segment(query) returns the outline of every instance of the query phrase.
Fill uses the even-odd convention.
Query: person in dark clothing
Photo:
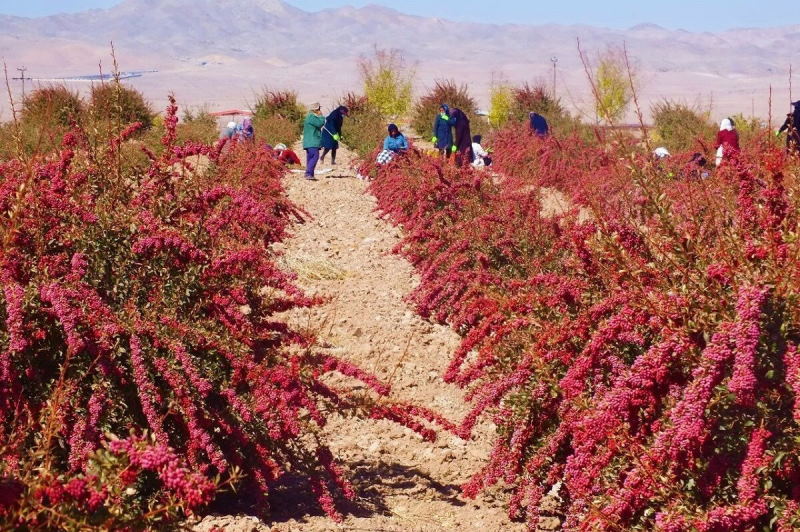
[[[530,127],[531,132],[537,136],[544,137],[549,134],[549,126],[545,118],[541,115],[534,112],[529,113]]]
[[[253,123],[251,118],[245,118],[242,124],[242,128],[241,137],[244,140],[254,140],[255,137],[254,132],[254,128]]]
[[[793,112],[788,114],[786,120],[777,133],[779,135],[785,131],[787,131],[787,136],[786,143],[788,152],[800,155],[800,100],[791,103],[794,107]]]
[[[436,118],[433,125],[433,133],[432,142],[441,155],[449,159],[453,146],[452,128],[456,121],[450,115],[450,107],[446,104],[440,104],[439,113]]]
[[[339,141],[341,137],[344,117],[348,116],[350,110],[345,106],[340,106],[327,116],[325,123],[322,129],[321,140],[322,154],[320,160],[323,164],[326,156],[330,151],[331,154],[331,164],[336,165],[336,156],[339,145]]]
[[[450,110],[450,116],[454,123],[455,136],[454,141],[454,151],[456,155],[455,161],[456,165],[460,167],[465,164],[471,164],[474,158],[472,150],[472,136],[470,130],[470,123],[469,119],[465,113],[459,109],[454,108]]]

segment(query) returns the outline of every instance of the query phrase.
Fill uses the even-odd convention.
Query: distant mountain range
[[[0,16],[0,51],[11,70],[25,64],[29,76],[46,78],[98,73],[101,58],[105,72],[110,69],[109,43],[113,41],[122,70],[156,69],[160,72],[130,80],[160,106],[168,90],[174,90],[180,100],[193,105],[205,102],[216,107],[245,105],[263,87],[294,88],[308,101],[320,99],[331,106],[342,93],[358,87],[357,58],[370,53],[376,47],[401,49],[410,62],[416,64],[420,90],[437,79],[450,78],[469,83],[473,94],[485,105],[491,80],[552,82],[552,57],[558,57],[557,92],[566,104],[585,111],[590,109],[587,85],[577,51],[577,39],[590,55],[609,45],[625,43],[637,63],[645,104],[667,97],[713,106],[714,114],[741,112],[766,115],[769,85],[774,85],[774,114],[783,114],[788,100],[788,65],[793,62],[800,69],[800,25],[763,29],[737,29],[716,33],[696,33],[645,24],[622,30],[583,26],[543,25],[503,25],[468,23],[406,15],[386,7],[340,8],[308,13],[278,0],[126,0],[113,8],[37,18]]]

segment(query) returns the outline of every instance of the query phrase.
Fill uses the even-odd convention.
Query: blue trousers
[[[306,166],[305,177],[314,177],[315,171],[316,166],[319,160],[320,154],[320,148],[316,147],[316,148],[305,148],[307,156],[307,161]]]

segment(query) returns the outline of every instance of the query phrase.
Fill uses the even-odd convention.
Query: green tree
[[[490,108],[488,118],[490,126],[494,128],[499,128],[504,126],[512,117],[512,112],[514,105],[514,95],[512,87],[505,84],[499,84],[491,87],[490,92]]]
[[[665,147],[672,152],[699,150],[704,147],[697,141],[713,138],[715,127],[709,122],[709,113],[683,103],[665,100],[654,104],[651,108],[651,112],[654,128],[652,133],[653,139],[656,143]]]
[[[413,83],[415,75],[414,68],[408,65],[401,51],[395,49],[389,50],[375,48],[372,57],[361,56],[358,65],[363,85],[364,94],[373,106],[385,117],[398,117],[407,113],[411,106],[412,101]]]
[[[594,75],[596,94],[595,110],[598,119],[610,124],[618,121],[623,118],[632,99],[635,88],[631,86],[631,80],[636,80],[635,73],[628,68],[628,62],[624,50],[610,46],[605,52],[600,55]]]

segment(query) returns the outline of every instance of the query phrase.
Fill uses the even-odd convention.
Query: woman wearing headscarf
[[[534,112],[529,112],[529,119],[530,123],[529,125],[532,133],[537,136],[544,137],[549,134],[549,126],[544,116]]]
[[[331,153],[331,164],[336,165],[336,156],[339,145],[339,141],[341,137],[344,117],[348,116],[350,110],[345,106],[339,106],[327,116],[325,123],[322,129],[321,144],[323,151],[321,155],[320,162],[324,163],[324,159],[329,152]]]
[[[433,125],[433,135],[432,142],[441,155],[449,159],[453,146],[452,128],[456,121],[450,115],[450,109],[448,105],[443,103],[439,108],[439,113],[436,118]]]
[[[793,113],[789,113],[784,123],[778,131],[778,136],[785,131],[787,131],[787,151],[790,153],[794,153],[800,155],[800,100],[791,103],[794,107]]]
[[[397,125],[393,124],[388,124],[388,135],[385,139],[383,149],[386,151],[390,151],[396,154],[399,153],[404,153],[408,150],[409,146],[406,138],[400,131]]]
[[[470,122],[466,114],[459,109],[455,108],[450,111],[451,120],[455,121],[454,126],[455,134],[453,151],[456,153],[456,165],[460,167],[464,164],[471,164],[473,160],[472,143],[472,138],[470,130]]]
[[[735,124],[731,118],[724,118],[721,122],[715,146],[716,152],[716,166],[720,166],[724,160],[726,161],[738,154],[740,150],[738,133],[735,128]]]
[[[388,135],[385,139],[383,145],[383,150],[378,154],[376,162],[381,165],[389,163],[396,155],[405,153],[408,151],[409,147],[407,140],[394,123],[388,125]]]
[[[253,123],[251,118],[246,118],[243,120],[242,127],[241,138],[244,140],[253,140],[255,136]]]

